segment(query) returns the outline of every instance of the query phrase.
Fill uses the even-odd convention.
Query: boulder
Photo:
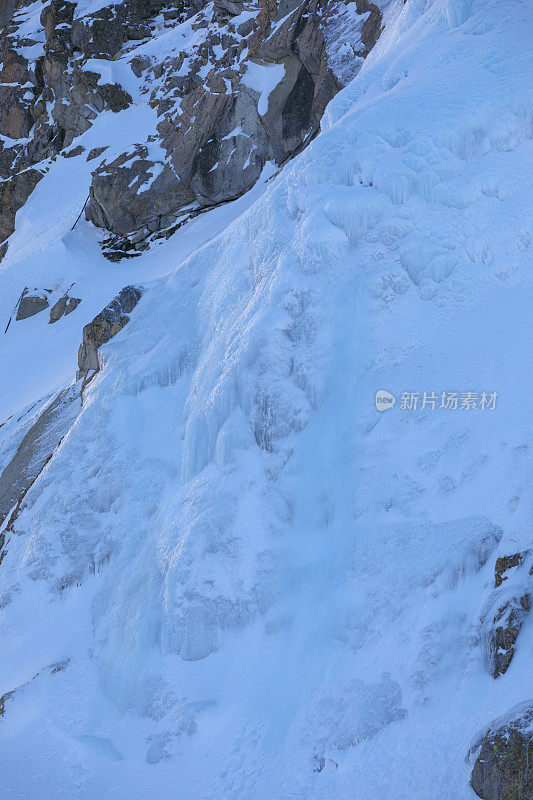
[[[158,228],[160,218],[178,210],[194,200],[194,195],[188,185],[181,182],[169,164],[165,164],[150,159],[148,147],[138,147],[133,155],[130,151],[125,152],[108,164],[104,162],[93,174],[89,198],[85,211],[86,219],[119,235],[131,234],[144,226]]]
[[[29,295],[24,295],[19,303],[16,316],[17,321],[26,319],[39,313],[49,306],[49,302],[45,297]]]
[[[98,92],[104,100],[110,110],[116,113],[129,107],[133,101],[131,95],[122,88],[119,84],[115,83],[116,84],[105,84],[98,89]]]
[[[50,311],[50,315],[49,324],[52,324],[56,322],[62,317],[69,314],[78,306],[82,299],[70,297],[66,294],[60,298],[52,307]]]
[[[533,800],[533,700],[512,709],[506,717],[494,722],[482,738],[480,751],[471,773],[470,784],[475,793],[483,800]]]

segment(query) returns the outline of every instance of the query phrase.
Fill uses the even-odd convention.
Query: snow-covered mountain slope
[[[237,203],[203,216],[133,262],[105,263],[88,221],[70,232],[72,212],[80,202],[57,160],[20,213],[1,284],[13,288],[18,269],[28,285],[40,286],[50,269],[67,284],[81,280],[91,300],[51,327],[41,313],[11,326],[2,341],[11,385],[21,387],[20,409],[51,396],[74,372],[81,327],[125,283],[144,286],[127,326],[100,350],[103,367],[85,387],[81,409],[64,401],[48,439],[27,437],[42,406],[17,414],[0,431],[8,460],[24,438],[30,470],[56,436],[60,444],[7,523],[0,573],[2,616],[0,738],[3,756],[0,785],[4,795],[22,798],[174,798],[186,800],[473,800],[470,774],[489,724],[522,713],[526,756],[532,682],[531,549],[531,380],[528,360],[531,337],[531,96],[528,91],[530,7],[516,1],[409,0],[388,6],[384,32],[355,79],[327,106],[320,135],[276,177]],[[395,394],[396,404],[384,413],[374,406],[379,389]],[[15,390],[4,404],[15,411]]]

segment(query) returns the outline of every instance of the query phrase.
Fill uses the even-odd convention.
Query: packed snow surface
[[[272,92],[285,76],[285,68],[283,64],[260,64],[250,60],[243,77],[243,83],[247,86],[260,94],[258,105],[258,111],[261,116],[266,115],[268,108],[268,101],[269,97]]]
[[[5,320],[24,285],[68,287],[75,280],[82,302],[70,316],[49,327],[46,313],[12,324],[0,344],[4,376],[2,408],[6,416],[45,399],[73,379],[81,329],[127,282],[146,286],[127,326],[101,351],[106,364],[84,393],[83,406],[55,455],[25,498],[0,569],[1,638],[0,694],[10,692],[0,724],[2,796],[31,800],[148,800],[472,800],[466,752],[491,721],[531,696],[532,619],[524,624],[509,672],[494,681],[485,668],[479,617],[493,589],[495,559],[530,547],[532,386],[528,344],[532,339],[531,242],[531,97],[528,93],[530,6],[514,0],[409,0],[388,6],[385,31],[355,79],[327,108],[321,135],[280,174],[239,201],[198,219],[143,257],[113,265],[101,258],[96,232],[82,221],[70,231],[87,193],[91,166],[82,159],[58,159],[22,209],[0,279]],[[154,124],[146,108],[136,105],[116,116],[102,114],[82,142],[94,146],[106,135],[120,147],[133,128]],[[12,453],[38,406],[1,427],[3,453]],[[395,394],[395,407],[380,413],[373,404],[378,389]],[[442,393],[458,393],[458,407],[441,407]]]

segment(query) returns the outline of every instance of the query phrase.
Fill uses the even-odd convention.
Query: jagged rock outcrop
[[[57,301],[52,307],[50,311],[50,316],[49,323],[52,324],[58,321],[64,316],[66,316],[76,309],[81,302],[81,298],[70,297],[67,293],[61,297]]]
[[[114,77],[103,77],[102,63],[120,61],[139,82],[139,95],[157,114],[157,124],[148,139],[95,165],[85,212],[86,219],[126,241],[112,244],[118,256],[147,247],[150,239],[170,235],[185,217],[239,196],[254,186],[267,160],[280,165],[302,149],[316,133],[326,104],[357,71],[382,30],[379,7],[364,0],[354,2],[298,0],[282,3],[260,0],[255,6],[240,0],[218,0],[213,5],[200,0],[186,0],[177,6],[164,0],[129,0],[90,11],[80,3],[63,0],[27,5],[25,0],[15,0],[3,12],[4,29],[0,32],[0,133],[9,138],[0,143],[0,245],[14,230],[15,216],[55,157],[62,152],[71,158],[82,151],[71,147],[76,137],[88,130],[102,111],[121,112],[134,102],[131,92]],[[184,49],[148,55],[139,45],[165,30],[179,25],[189,37]],[[350,46],[339,61],[336,50]]]
[[[216,3],[213,10],[208,6],[194,17],[193,28],[206,34],[197,46],[152,67],[137,60],[132,66],[143,75],[147,87],[153,85],[150,102],[161,118],[156,130],[163,149],[158,161],[140,147],[133,162],[129,151],[94,170],[86,214],[87,219],[119,236],[132,235],[138,250],[147,237],[174,224],[184,207],[208,207],[237,197],[254,186],[267,160],[280,164],[300,150],[316,133],[325,107],[342,85],[328,65],[324,29],[336,6],[322,10],[315,0],[294,1],[288,6],[264,2],[252,10],[242,2]],[[244,16],[249,18],[238,24],[237,20]]]
[[[506,673],[514,656],[518,638],[531,606],[531,592],[533,565],[531,550],[497,558],[495,566],[495,588],[482,615],[482,627],[486,650],[486,659],[487,669],[495,679]]]
[[[96,166],[84,215],[94,224],[128,240],[118,255],[147,246],[145,240],[172,233],[183,216],[239,196],[254,186],[267,160],[280,165],[307,144],[317,131],[325,106],[344,83],[331,67],[332,33],[327,42],[325,33],[350,4],[331,2],[321,6],[317,0],[292,0],[288,5],[262,0],[255,7],[240,0],[218,0],[212,7],[201,0],[189,0],[176,7],[161,0],[130,0],[83,14],[75,1],[55,0],[44,6],[37,25],[35,10],[24,15],[24,0],[20,0],[4,13],[6,27],[2,33],[0,104],[0,132],[14,141],[0,149],[1,206],[0,243],[13,233],[15,216],[46,170],[45,161],[63,151],[71,157],[80,151],[69,150],[75,138],[90,128],[99,113],[107,109],[118,113],[134,102],[130,93],[116,81],[106,83],[93,66],[96,59],[127,59],[133,43],[149,39],[160,26],[171,27],[188,22],[197,35],[185,51],[162,56],[162,61],[135,52],[128,61],[160,122],[149,140]],[[356,0],[361,23],[355,34],[357,48],[352,44],[350,69],[342,75],[352,77],[381,31],[381,14],[375,5]],[[20,37],[20,21],[36,31],[32,39]]]
[[[42,177],[42,173],[38,169],[30,168],[21,171],[9,178],[0,179],[0,259],[4,255],[7,249],[7,239],[14,231],[16,213],[22,207],[33,190]]]
[[[69,294],[74,282],[68,289],[61,294],[62,288],[56,284],[53,288],[31,287],[24,287],[13,310],[6,327],[6,332],[14,317],[16,322],[25,320],[38,314],[50,307],[49,323],[54,323],[76,309],[81,302],[81,298],[73,297]]]
[[[495,678],[505,673],[510,665],[515,652],[515,644],[527,614],[530,610],[529,594],[525,593],[521,596],[513,598],[505,603],[498,611],[493,620],[490,642],[490,659],[491,673]]]
[[[90,371],[97,372],[100,368],[100,364],[98,352],[99,347],[107,342],[117,334],[127,323],[130,319],[129,315],[138,302],[141,296],[141,290],[134,286],[126,286],[120,292],[83,330],[83,339],[78,352],[78,378],[85,378]]]
[[[70,385],[58,392],[37,416],[34,422],[29,425],[13,456],[0,474],[0,526],[8,516],[8,531],[17,517],[23,499],[58,447],[79,411],[81,399],[78,386]],[[78,353],[79,369],[77,379],[85,379],[90,371],[97,372],[100,368],[98,348],[118,333],[129,322],[129,315],[141,297],[141,290],[134,286],[127,286],[83,329],[83,340]],[[17,319],[26,319],[50,306],[45,296],[29,295],[26,289],[18,304]],[[50,313],[50,322],[54,322],[75,309],[82,300],[70,296],[67,290],[52,307]],[[5,552],[6,535],[0,534],[0,564]]]
[[[10,236],[14,229],[15,214],[23,205],[47,169],[46,159],[55,157],[79,135],[88,129],[101,111],[108,109],[117,113],[131,104],[132,98],[124,88],[116,83],[105,83],[98,72],[83,67],[87,59],[96,55],[110,59],[127,39],[139,39],[142,21],[160,12],[163,3],[134,0],[104,9],[89,17],[75,18],[77,3],[53,0],[39,11],[39,5],[19,0],[5,8],[1,18],[4,26],[0,32],[0,133],[7,138],[0,145],[0,244]],[[32,32],[31,38],[25,33],[29,28]],[[144,29],[144,36],[151,32]]]
[[[498,720],[493,723],[481,741],[481,749],[472,770],[470,783],[475,793],[484,800],[533,800],[533,701],[513,708],[505,719]]]
[[[20,300],[17,311],[16,318],[17,321],[26,319],[39,313],[49,307],[49,302],[46,296],[32,295],[24,294]]]
[[[510,575],[510,570],[512,570],[523,565],[530,552],[528,551],[511,554],[513,555],[499,557],[496,561],[495,568],[495,588],[501,586],[503,582],[509,579]]]
[[[137,41],[150,37],[152,33],[150,23],[161,10],[172,3],[161,0],[127,0],[120,3],[110,3],[105,7],[75,20],[72,29],[72,45],[89,58],[115,59],[124,45],[127,41]]]

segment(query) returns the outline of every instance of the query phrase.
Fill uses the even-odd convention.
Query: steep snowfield
[[[0,570],[2,611],[0,693],[11,691],[0,726],[2,796],[16,798],[175,798],[181,800],[467,800],[473,798],[466,755],[476,736],[495,718],[531,696],[532,619],[525,623],[508,673],[495,680],[487,672],[480,619],[493,591],[495,559],[531,546],[530,496],[532,393],[528,345],[532,336],[530,257],[531,157],[527,49],[532,14],[524,2],[408,2],[389,6],[384,33],[356,79],[329,104],[322,133],[225,232],[179,262],[228,221],[205,216],[209,231],[183,232],[133,263],[104,264],[87,223],[67,234],[72,212],[84,195],[82,184],[67,213],[58,194],[64,162],[58,161],[19,215],[19,249],[0,278],[15,296],[16,269],[37,285],[51,270],[56,280],[83,282],[87,297],[62,329],[32,317],[3,338],[10,410],[20,381],[20,408],[37,400],[72,375],[82,325],[124,284],[152,279],[125,329],[103,349],[107,365],[89,385],[81,412],[55,455],[28,494]],[[441,392],[477,392],[477,409],[440,409]],[[374,409],[374,395],[380,388],[396,394],[396,406],[383,414]],[[421,393],[417,410],[400,408],[403,391]],[[479,408],[481,393],[498,393],[495,408]],[[438,395],[437,407],[420,409],[423,391]]]

